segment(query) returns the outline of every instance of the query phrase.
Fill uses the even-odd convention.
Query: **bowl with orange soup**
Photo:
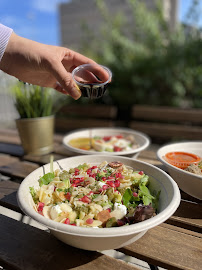
[[[158,159],[165,165],[168,172],[173,178],[177,183],[181,190],[194,197],[202,200],[202,141],[192,141],[186,142],[174,143],[168,144],[158,149],[157,154]]]

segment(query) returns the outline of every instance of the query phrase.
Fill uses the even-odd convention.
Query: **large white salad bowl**
[[[171,143],[166,145],[158,149],[157,154],[158,159],[166,166],[169,173],[177,183],[181,190],[194,197],[200,199],[202,199],[202,177],[201,175],[197,175],[176,167],[167,162],[164,158],[165,154],[169,152],[175,151],[186,152],[198,155],[202,160],[202,141],[200,142],[191,142]]]
[[[142,170],[150,176],[150,191],[157,191],[161,190],[157,215],[145,221],[127,226],[107,228],[87,228],[67,225],[50,220],[37,213],[33,207],[33,201],[29,191],[29,187],[38,188],[38,178],[44,174],[43,168],[41,167],[35,170],[24,179],[19,188],[17,196],[19,205],[24,213],[41,224],[48,227],[53,235],[65,243],[78,248],[89,250],[103,250],[119,248],[132,243],[137,240],[145,234],[147,230],[152,228],[160,224],[169,218],[176,210],[180,202],[180,193],[177,185],[173,179],[166,173],[154,166],[146,163],[125,157],[115,156],[92,155],[86,156],[80,156],[63,159],[56,162],[54,162],[54,169],[58,169],[58,162],[62,168],[67,169],[78,166],[79,164],[88,163],[94,165],[99,164],[105,160],[109,162],[114,161],[119,161],[128,166],[130,166],[137,170]],[[50,172],[50,163],[44,166],[45,173]]]
[[[123,156],[121,155],[137,158],[140,152],[144,150],[149,146],[150,142],[150,141],[149,137],[145,134],[141,132],[137,131],[127,128],[94,128],[90,129],[82,129],[76,130],[67,134],[63,139],[63,145],[71,152],[82,155],[85,154],[90,155],[88,154],[97,155],[114,155]],[[100,152],[96,151],[79,149],[71,146],[69,143],[72,139],[80,138],[84,138],[85,137],[89,139],[90,133],[92,137],[96,136],[100,136],[102,137],[107,136],[111,136],[122,135],[126,136],[130,135],[134,136],[135,140],[138,145],[138,147],[130,150],[117,152]]]

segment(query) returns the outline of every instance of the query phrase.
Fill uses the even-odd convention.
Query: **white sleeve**
[[[12,29],[8,27],[1,24],[0,25],[0,62],[2,58],[8,43],[10,37],[13,31]]]

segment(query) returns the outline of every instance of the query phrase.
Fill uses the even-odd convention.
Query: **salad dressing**
[[[90,136],[92,135],[89,135],[89,138],[87,137],[76,138],[69,141],[69,145],[71,145],[73,147],[84,150],[90,150],[92,146],[93,140]]]

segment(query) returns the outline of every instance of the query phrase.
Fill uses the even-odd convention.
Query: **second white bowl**
[[[167,167],[169,173],[177,183],[181,190],[194,197],[200,199],[202,199],[202,176],[194,174],[184,170],[172,165],[165,160],[165,154],[169,152],[178,151],[186,152],[190,153],[195,154],[202,158],[202,142],[182,142],[180,143],[172,143],[164,146],[160,148],[157,152],[157,156],[160,161]]]
[[[145,134],[131,129],[125,128],[94,128],[90,129],[84,129],[76,130],[67,134],[63,139],[63,145],[70,151],[77,154],[95,155],[114,155],[118,156],[122,155],[137,158],[140,152],[144,150],[149,146],[150,142],[150,141],[149,137]],[[100,137],[109,136],[114,136],[122,134],[120,135],[126,136],[130,135],[134,136],[135,140],[138,145],[138,147],[137,148],[126,151],[114,152],[106,152],[91,151],[79,149],[71,146],[69,143],[72,139],[81,138],[85,137],[88,138],[91,131],[91,137],[98,136],[102,136]]]

